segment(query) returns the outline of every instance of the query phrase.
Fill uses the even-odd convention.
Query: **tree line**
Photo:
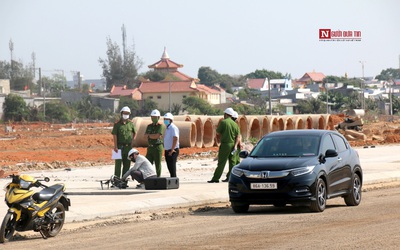
[[[64,103],[54,102],[47,103],[39,107],[28,107],[21,97],[11,94],[6,97],[3,107],[4,120],[23,121],[48,121],[69,122],[80,119],[101,120],[114,120],[116,115],[109,110],[102,110],[99,105],[94,104],[89,96],[76,103],[68,105]],[[237,103],[231,105],[238,113],[246,115],[261,114],[266,114],[268,97],[263,97],[260,92],[246,87],[246,80],[259,78],[280,79],[292,79],[291,75],[264,69],[258,69],[245,75],[235,75],[221,74],[210,67],[204,66],[199,68],[197,77],[200,83],[210,87],[217,85],[225,89],[228,93],[235,94],[239,99],[248,101],[252,106]],[[134,45],[121,50],[118,44],[107,37],[106,58],[99,58],[98,62],[103,71],[102,76],[106,81],[106,91],[108,92],[114,85],[118,86],[125,85],[129,88],[138,87],[139,83],[146,79],[153,81],[174,80],[172,75],[165,72],[159,72],[152,70],[139,74],[139,70],[143,63],[142,59],[135,52]],[[65,76],[58,73],[54,74],[50,77],[42,77],[40,82],[35,81],[37,70],[32,64],[25,65],[12,59],[11,63],[4,61],[0,61],[0,79],[10,79],[10,89],[15,90],[28,90],[32,93],[40,93],[49,97],[60,97],[63,91],[72,91],[89,92],[91,87],[87,84],[83,84],[80,89],[72,89],[67,86]],[[316,98],[305,100],[298,100],[296,112],[301,113],[326,113],[324,102],[328,101],[331,105],[331,112],[340,112],[345,109],[360,107],[361,99],[355,92],[350,96],[344,96],[337,92],[322,93]],[[192,114],[200,114],[217,115],[222,114],[222,110],[214,107],[206,101],[196,97],[187,97],[181,105],[175,104],[172,108],[173,114],[177,114],[181,111],[186,111]],[[147,116],[153,109],[157,108],[157,104],[150,100],[145,100],[141,105],[136,101],[121,97],[120,107],[127,105],[134,111],[133,116]],[[358,87],[362,87],[362,79],[332,76],[328,76],[324,79],[324,83],[341,83]],[[395,79],[400,79],[400,69],[389,69],[382,70],[376,79],[389,81]],[[378,104],[372,100],[365,100],[366,109],[378,112]],[[395,114],[399,112],[399,98],[393,98],[393,106]],[[283,111],[282,105],[278,105],[272,112],[279,113]],[[243,87],[237,93],[233,92],[234,87]]]

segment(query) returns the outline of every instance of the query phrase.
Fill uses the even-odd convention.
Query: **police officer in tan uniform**
[[[154,162],[155,166],[157,175],[159,178],[161,174],[161,167],[162,153],[164,149],[163,144],[163,140],[164,126],[159,122],[160,116],[160,112],[156,109],[151,112],[151,117],[152,123],[147,126],[144,136],[147,137],[148,142],[148,146],[147,150],[146,157],[153,165]]]

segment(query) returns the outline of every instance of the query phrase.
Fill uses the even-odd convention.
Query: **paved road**
[[[109,178],[113,172],[113,166],[105,166],[79,169],[30,172],[35,176],[49,176],[54,183],[63,182],[67,184],[67,189],[72,205],[66,216],[66,222],[79,221],[103,217],[134,213],[138,211],[152,210],[163,208],[189,206],[228,201],[227,183],[206,183],[211,177],[217,162],[212,159],[194,159],[178,161],[177,173],[180,178],[180,188],[171,190],[141,190],[135,189],[136,183],[132,182],[127,190],[110,189],[102,190],[100,186],[100,180]],[[400,153],[400,144],[390,146],[378,146],[374,148],[357,148],[359,153],[364,173],[364,184],[400,180]],[[0,208],[0,218],[6,213],[6,207],[4,203]],[[163,162],[163,169],[162,176],[168,176],[167,166]],[[0,186],[4,186],[10,180],[0,179]],[[4,193],[0,192],[0,200],[4,200]]]

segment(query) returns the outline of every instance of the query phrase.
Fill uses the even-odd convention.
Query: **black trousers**
[[[165,158],[167,165],[167,167],[170,173],[170,177],[177,177],[176,172],[176,164],[179,153],[179,148],[177,148],[176,150],[175,148],[175,153],[174,153],[170,156],[169,157],[169,152],[172,150],[165,150]]]

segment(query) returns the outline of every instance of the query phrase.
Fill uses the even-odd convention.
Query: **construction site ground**
[[[62,124],[40,123],[15,123],[11,124],[3,124],[4,128],[0,133],[0,168],[6,171],[19,171],[51,169],[96,166],[113,164],[113,160],[111,160],[111,152],[113,145],[113,141],[111,133],[112,123],[92,123]],[[349,141],[354,146],[367,146],[400,143],[400,123],[398,119],[393,121],[375,119],[375,121],[365,121],[362,132],[366,135],[367,141],[361,140]],[[214,147],[202,148],[194,147],[181,149],[179,158],[182,159],[205,156],[210,157],[216,156],[219,147]],[[334,124],[338,124],[343,121],[344,116],[340,115],[331,115]],[[142,154],[146,154],[146,148],[137,148]]]

